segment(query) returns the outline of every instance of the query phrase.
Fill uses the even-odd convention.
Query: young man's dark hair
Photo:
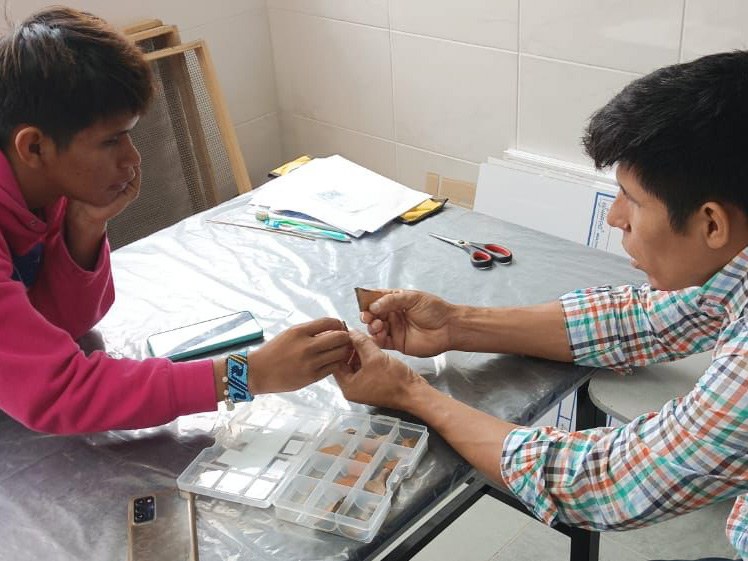
[[[0,149],[6,149],[13,129],[20,124],[35,126],[51,137],[60,148],[64,148],[75,134],[100,119],[124,113],[142,114],[152,97],[152,81],[150,69],[139,50],[105,21],[92,15],[63,7],[53,7],[35,13],[0,38]]]
[[[676,232],[683,232],[688,219],[704,202],[711,201],[734,205],[748,215],[748,60],[748,51],[736,51],[706,56],[690,62],[662,68],[631,83],[602,108],[593,115],[583,140],[586,149],[598,168],[618,163],[632,168],[644,188],[664,203],[668,210],[671,225]]]

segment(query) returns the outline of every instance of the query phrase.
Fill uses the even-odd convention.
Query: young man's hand
[[[136,165],[134,177],[121,192],[117,193],[116,198],[110,203],[104,206],[96,206],[79,200],[69,199],[66,217],[66,227],[80,233],[90,229],[95,230],[106,225],[107,221],[118,215],[131,203],[138,197],[141,185],[141,167]]]
[[[349,365],[350,368],[337,371],[335,377],[346,399],[356,402],[375,406],[408,411],[412,404],[413,391],[422,385],[428,386],[427,382],[402,362],[379,349],[372,339],[360,332],[354,330],[349,333],[355,354]]]
[[[335,373],[346,367],[345,362],[352,354],[350,337],[340,320],[332,318],[321,318],[288,329],[248,356],[250,391],[254,394],[293,391],[319,380],[331,373]]]
[[[433,295],[424,292],[405,290],[393,290],[371,304],[368,311],[362,312],[361,320],[368,325],[368,330],[380,348],[393,349],[409,355],[422,357],[433,356],[450,349],[452,344],[448,323],[455,306]]]
[[[141,173],[140,166],[135,166],[135,176],[117,196],[112,202],[104,206],[98,206],[75,199],[68,199],[65,220],[65,241],[69,252],[74,261],[82,268],[86,270],[94,270],[98,258],[102,239],[106,230],[107,221],[122,212],[139,194],[141,182]]]

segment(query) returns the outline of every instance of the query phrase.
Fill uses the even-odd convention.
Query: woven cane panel
[[[217,124],[212,104],[195,51],[187,51],[151,62],[157,90],[152,104],[132,132],[133,142],[141,153],[142,183],[139,197],[120,214],[109,222],[108,231],[111,247],[115,249],[169,226],[188,216],[207,209],[237,193],[237,188],[224,143]]]

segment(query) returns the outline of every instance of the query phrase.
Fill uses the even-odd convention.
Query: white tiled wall
[[[721,0],[718,9],[714,2],[707,0],[688,0],[685,9],[685,23],[683,33],[682,60],[687,61],[709,53],[737,49],[748,49],[748,3],[743,0]]]
[[[285,113],[302,116],[381,138],[391,138],[393,134],[393,117],[392,88],[381,85],[391,84],[392,75],[389,32],[382,28],[348,23],[287,10],[272,10],[270,16],[273,50],[281,111]]]
[[[516,80],[505,80],[505,76],[517,76],[517,56],[510,52],[393,31],[391,36],[393,65],[392,82],[394,97],[396,142],[475,162],[483,160],[497,146],[507,145],[513,141],[516,128]]]
[[[588,164],[579,142],[588,116],[627,82],[655,68],[722,50],[748,47],[748,3],[743,0],[658,0],[461,0],[132,0],[126,1],[68,0],[67,4],[96,13],[121,26],[154,17],[178,26],[185,40],[199,37],[207,39],[254,184],[261,183],[269,169],[304,152],[316,155],[339,153],[414,187],[423,188],[426,171],[461,181],[476,182],[478,164],[510,147]],[[47,4],[50,0],[10,0],[11,15],[18,19]]]
[[[632,72],[646,73],[658,67],[678,62],[679,45],[682,23],[683,0],[659,0],[653,3],[649,0],[605,1],[593,0],[559,1],[553,0],[521,0],[521,19],[520,52],[583,64]]]
[[[390,1],[390,26],[392,30],[418,35],[465,43],[472,45],[479,45],[516,52],[518,36],[518,2],[514,0],[463,0],[459,2],[424,0]]]
[[[485,0],[267,0],[281,113],[283,155],[287,160],[302,153],[317,155],[339,152],[411,186],[423,188],[427,170],[452,179],[476,182],[478,164],[511,146],[579,163],[589,163],[579,143],[588,117],[629,81],[660,66],[688,60],[711,52],[748,47],[748,1],[724,0],[716,3],[706,0]]]
[[[281,117],[283,142],[286,154],[295,155],[287,158],[289,160],[301,154],[308,153],[316,155],[339,154],[385,176],[392,177],[396,171],[395,145],[387,140],[334,125],[284,112]]]
[[[586,122],[593,111],[604,104],[628,83],[640,75],[634,73],[521,54],[519,58],[520,69],[519,124],[514,146],[525,151],[574,162],[588,163],[580,147],[580,140]]]

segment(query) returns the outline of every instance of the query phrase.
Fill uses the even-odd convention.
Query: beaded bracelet
[[[226,360],[226,371],[227,375],[222,378],[223,383],[225,384],[224,395],[227,410],[232,411],[236,402],[251,402],[254,398],[248,387],[248,370],[247,351],[229,354]]]

